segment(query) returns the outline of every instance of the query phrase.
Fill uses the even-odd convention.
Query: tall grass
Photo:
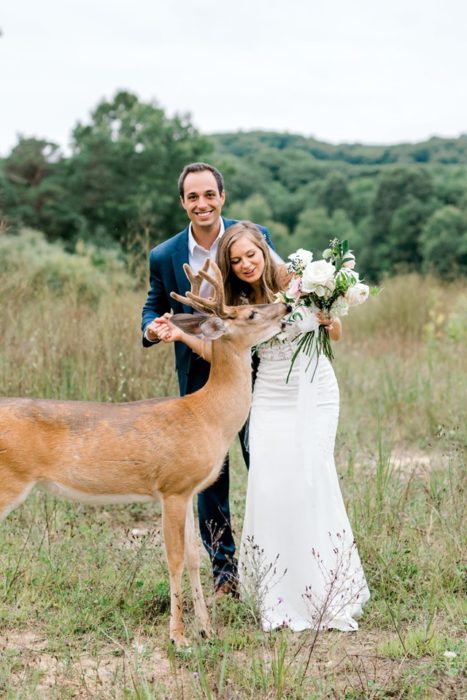
[[[433,279],[411,275],[387,280],[379,297],[354,310],[344,322],[344,339],[336,349],[335,369],[341,390],[341,417],[335,454],[345,499],[372,594],[357,634],[321,633],[315,643],[311,633],[259,632],[247,604],[225,601],[211,604],[216,637],[209,645],[194,639],[192,654],[180,659],[167,644],[168,586],[160,532],[160,507],[137,505],[98,509],[63,502],[36,493],[0,527],[0,697],[11,698],[313,698],[462,697],[462,645],[465,471],[465,330],[466,288],[460,283],[447,286]],[[26,255],[18,252],[0,267],[0,395],[115,401],[125,401],[177,393],[171,347],[143,350],[138,323],[146,290],[136,288],[120,266],[84,255],[76,281],[74,264],[64,258],[60,266],[63,286],[40,282]],[[247,475],[236,445],[232,452],[232,511],[239,539]],[[212,582],[206,557],[202,572],[207,593]],[[4,236],[0,254],[9,246]],[[42,250],[44,269],[48,251]]]

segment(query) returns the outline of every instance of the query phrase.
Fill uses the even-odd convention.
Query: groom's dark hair
[[[184,182],[188,174],[197,172],[210,171],[214,176],[218,186],[219,194],[222,194],[224,187],[224,182],[222,174],[213,166],[203,162],[195,162],[185,166],[180,175],[178,181],[178,188],[180,196],[183,200],[184,194]]]

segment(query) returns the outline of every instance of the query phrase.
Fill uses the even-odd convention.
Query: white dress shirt
[[[206,259],[209,258],[213,261],[215,261],[219,244],[219,242],[225,231],[224,222],[222,218],[220,220],[220,228],[219,233],[209,250],[201,246],[195,239],[192,232],[192,226],[190,221],[188,235],[188,251],[189,253],[188,260],[190,267],[195,274],[201,269]],[[212,286],[205,281],[202,281],[200,288],[200,296],[207,298],[212,294]]]

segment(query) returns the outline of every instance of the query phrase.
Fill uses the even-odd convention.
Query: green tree
[[[323,183],[320,198],[320,203],[326,210],[328,214],[332,216],[335,211],[339,209],[344,210],[351,214],[352,210],[352,198],[348,186],[346,177],[339,172],[330,172],[327,176]]]
[[[381,243],[379,247],[379,254],[381,258],[381,269],[388,272],[398,266],[418,268],[421,262],[421,256],[419,250],[419,238],[424,224],[430,212],[429,205],[411,196],[404,204],[395,211],[390,224],[389,234]]]
[[[248,220],[260,224],[268,220],[272,220],[272,211],[263,195],[255,193],[242,202],[238,201],[228,207],[227,211],[229,216],[235,219],[244,220]]]
[[[214,159],[217,165],[223,174],[226,188],[226,204],[240,200],[245,200],[253,193],[264,194],[269,184],[269,176],[266,170],[256,165],[252,166],[248,159],[230,155],[218,154]]]
[[[67,206],[67,191],[63,171],[64,158],[58,146],[50,142],[33,138],[21,138],[3,163],[3,175],[0,180],[1,196],[0,205],[8,220],[18,227],[22,225],[30,226],[45,231],[50,239],[59,237],[65,228],[79,226],[79,216]]]
[[[418,240],[425,222],[435,206],[432,178],[428,172],[420,169],[398,168],[382,175],[372,206],[367,255],[368,273],[375,278],[383,272],[389,272],[401,265],[417,267],[421,260],[418,248]]]
[[[442,277],[452,278],[460,273],[467,274],[467,221],[466,212],[462,211],[456,207],[449,205],[434,212],[424,226],[419,243],[423,261],[423,267],[425,271],[434,271]]]
[[[352,241],[354,237],[354,227],[347,214],[341,210],[336,211],[332,217],[328,216],[324,208],[304,210],[300,215],[298,222],[291,238],[292,250],[299,248],[304,248],[312,251],[317,259],[320,257],[323,250],[328,247],[329,241],[334,238],[347,239],[352,247]]]
[[[119,92],[111,102],[103,101],[95,109],[88,124],[80,124],[73,130],[72,155],[68,162],[68,179],[75,209],[85,218],[92,239],[115,240],[128,247],[145,232],[152,244],[165,238],[183,225],[185,217],[179,205],[176,184],[179,173],[186,163],[204,159],[211,149],[207,140],[198,134],[186,116],[167,117],[162,109],[155,104],[142,102],[131,92]]]
[[[432,179],[429,173],[421,169],[403,169],[399,168],[384,174],[380,181],[372,207],[375,235],[385,238],[389,233],[391,222],[396,210],[403,206],[407,201],[415,199],[427,204],[433,195],[433,188]]]
[[[239,220],[248,220],[264,226],[268,227],[275,248],[281,257],[285,257],[292,252],[290,245],[290,237],[287,227],[273,219],[271,209],[265,197],[259,194],[253,194],[242,202],[236,202],[228,208],[228,215]]]

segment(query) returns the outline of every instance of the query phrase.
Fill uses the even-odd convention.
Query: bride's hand
[[[182,340],[183,332],[170,321],[171,316],[168,312],[162,316],[155,319],[153,321],[150,325],[151,329],[157,336],[160,341],[167,343],[169,343]]]
[[[319,310],[316,314],[319,324],[324,326],[327,328],[332,325],[333,321],[333,319],[332,319],[323,312]]]
[[[332,319],[322,312],[318,312],[316,315],[320,324],[326,328],[328,332],[330,339],[336,341],[340,340],[342,333],[342,327],[341,323],[339,319]]]

